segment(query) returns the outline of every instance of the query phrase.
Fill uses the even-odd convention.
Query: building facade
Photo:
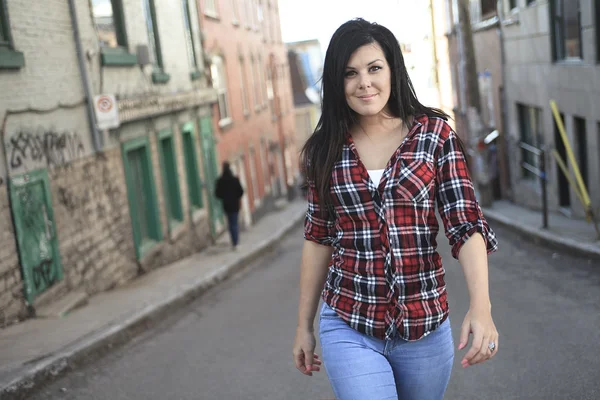
[[[0,235],[3,244],[0,253],[0,327],[29,316],[43,314],[45,306],[65,296],[83,297],[121,285],[144,272],[192,254],[208,245],[222,225],[222,218],[210,191],[217,173],[216,152],[212,135],[212,105],[217,102],[217,92],[208,86],[195,2],[180,0],[175,8],[168,0],[102,0],[53,2],[38,10],[21,1],[0,0],[0,162]]]
[[[524,162],[539,168],[539,158],[521,148],[522,143],[545,150],[548,181],[548,200],[550,209],[577,217],[584,216],[584,209],[577,195],[551,154],[551,150],[556,150],[564,161],[568,159],[566,149],[556,126],[550,106],[550,101],[554,100],[563,119],[570,145],[591,198],[593,210],[600,207],[600,31],[600,4],[592,0],[574,0],[569,2],[556,0],[519,0],[505,2],[500,16],[504,40],[507,129],[509,141],[510,169],[515,202],[533,208],[540,208],[542,203],[539,179],[529,170],[523,167]],[[572,166],[569,162],[569,174],[574,175]]]
[[[294,124],[294,112],[286,50],[282,40],[278,4],[277,0],[199,0],[199,15],[204,47],[213,85],[218,91],[218,103],[214,106],[213,121],[216,144],[220,161],[229,161],[238,175],[246,191],[242,204],[241,226],[248,226],[272,207],[276,199],[293,194],[294,180],[298,169],[295,161]]]
[[[295,136],[296,149],[300,152],[307,139],[311,136],[315,129],[321,114],[321,80],[324,62],[320,44],[318,40],[305,40],[307,41],[285,43],[288,49],[288,55],[295,113]]]
[[[463,0],[434,0],[437,25],[445,20],[448,53],[450,61],[448,67],[451,76],[452,98],[456,129],[468,143],[471,156],[475,155],[478,142],[495,130],[499,135],[488,147],[489,153],[486,153],[486,169],[489,175],[493,198],[511,198],[511,191],[506,140],[504,98],[505,94],[502,43],[502,35],[496,0],[470,0],[463,3]],[[464,22],[460,20],[459,7],[461,3],[468,4],[470,30],[471,30],[480,103],[481,119],[483,130],[481,135],[469,134],[469,113],[470,95],[467,89],[466,65],[468,61],[464,35]],[[448,102],[448,85],[445,85],[444,100]],[[439,12],[443,9],[444,13]]]

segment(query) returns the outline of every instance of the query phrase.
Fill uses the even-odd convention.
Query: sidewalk
[[[491,225],[499,225],[505,227],[530,240],[541,244],[557,251],[562,251],[576,256],[600,260],[600,241],[596,240],[596,234],[594,226],[584,220],[572,219],[557,213],[549,213],[548,220],[548,229],[542,229],[542,212],[528,209],[514,204],[508,200],[494,201],[493,206],[483,209],[484,215]]]
[[[60,319],[31,319],[0,331],[0,398],[4,400],[22,398],[33,388],[80,364],[88,357],[98,354],[113,346],[123,343],[152,324],[161,320],[170,312],[187,303],[218,283],[231,276],[278,243],[280,239],[302,221],[306,210],[305,201],[298,200],[287,204],[285,208],[268,214],[241,235],[241,242],[236,252],[231,251],[228,235],[223,235],[216,245],[179,262],[156,270],[114,290],[96,295],[90,299],[87,305]]]

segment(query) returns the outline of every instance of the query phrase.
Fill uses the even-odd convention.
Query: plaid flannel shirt
[[[387,165],[378,187],[373,183],[359,157],[350,134],[343,148],[340,160],[334,165],[330,182],[332,205],[330,210],[322,210],[313,184],[309,183],[307,211],[304,228],[305,239],[334,247],[322,299],[349,325],[360,332],[377,338],[389,340],[398,336],[406,340],[416,340],[432,332],[448,317],[448,307],[442,260],[436,249],[436,237],[439,229],[435,211],[436,202],[451,246],[453,258],[457,258],[462,245],[477,231],[483,236],[488,254],[498,249],[495,235],[488,225],[477,202],[464,156],[459,147],[456,134],[444,120],[423,115],[416,118],[410,131]]]

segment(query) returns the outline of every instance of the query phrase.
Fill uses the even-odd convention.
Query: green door
[[[207,189],[209,204],[210,216],[211,214],[210,223],[211,233],[215,235],[218,225],[223,223],[223,215],[220,202],[215,196],[215,184],[219,174],[216,150],[212,129],[212,121],[211,117],[202,117],[200,120],[200,133],[203,156],[204,175],[204,179]]]
[[[47,172],[46,170],[39,170],[10,179],[12,210],[16,229],[18,246],[25,285],[25,294],[27,301],[31,304],[35,297],[63,278],[62,269],[57,240]]]

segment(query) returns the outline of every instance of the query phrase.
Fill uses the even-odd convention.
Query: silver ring
[[[491,352],[495,352],[494,351],[496,347],[496,346],[495,342],[490,342],[488,346],[488,348]]]

